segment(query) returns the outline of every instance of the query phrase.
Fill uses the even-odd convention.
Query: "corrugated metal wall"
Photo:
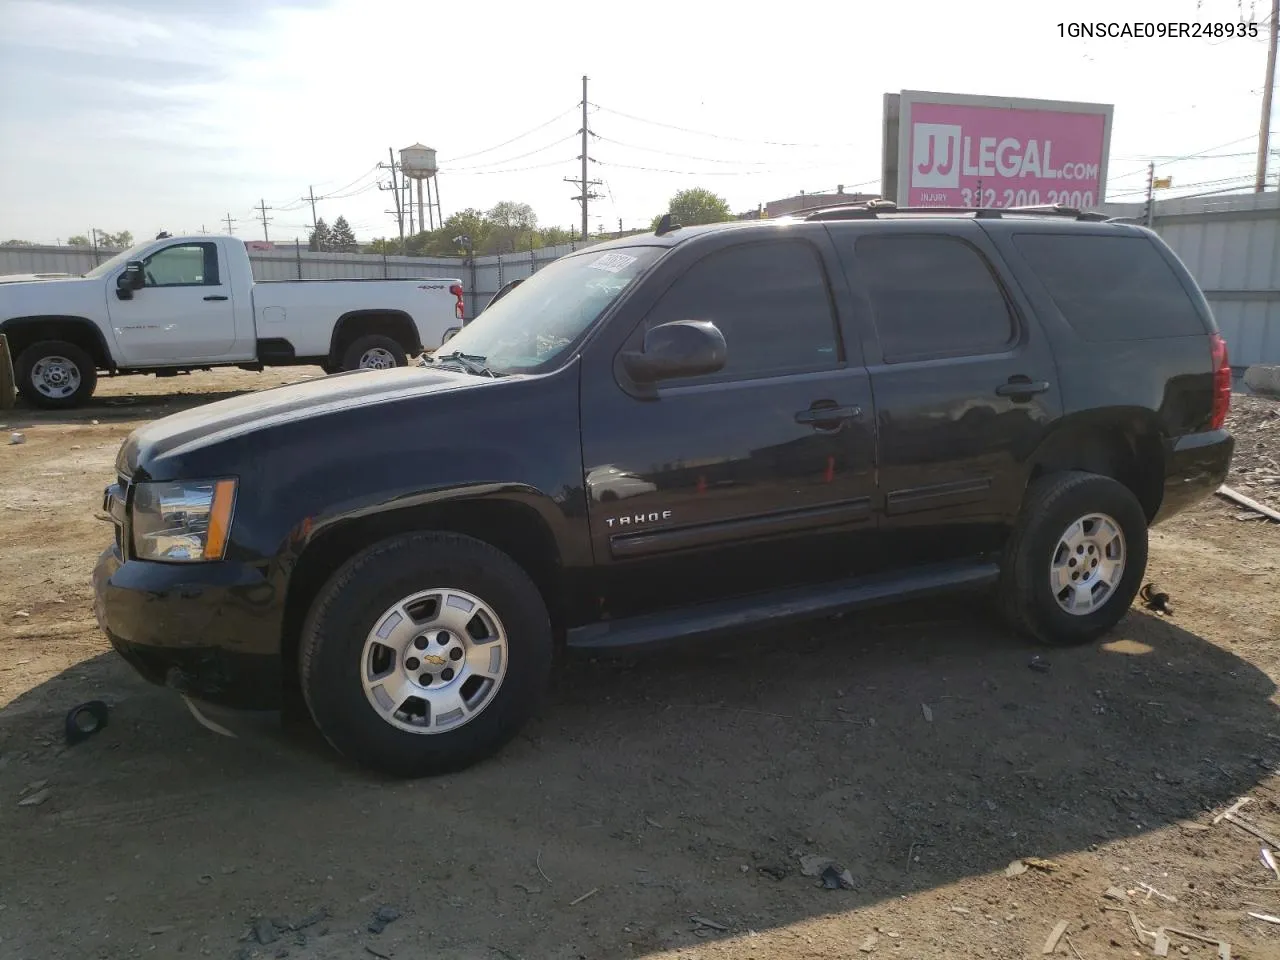
[[[1154,228],[1187,265],[1205,293],[1228,346],[1232,366],[1241,367],[1257,364],[1280,364],[1280,194],[1274,192],[1229,198],[1167,201],[1157,204]]]

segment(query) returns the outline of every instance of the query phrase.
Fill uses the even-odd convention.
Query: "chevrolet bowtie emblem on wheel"
[[[427,663],[437,666],[443,665],[447,662],[444,657],[433,655],[427,655],[421,658]]]

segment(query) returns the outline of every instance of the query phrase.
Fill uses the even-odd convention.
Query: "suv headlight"
[[[145,560],[180,562],[218,561],[224,558],[228,540],[237,489],[235,478],[207,481],[185,481],[137,484],[131,513],[133,546],[137,558]]]

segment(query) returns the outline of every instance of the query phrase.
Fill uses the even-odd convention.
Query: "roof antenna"
[[[662,215],[655,231],[655,236],[663,236],[681,228],[681,225],[673,221],[672,214],[669,212]]]

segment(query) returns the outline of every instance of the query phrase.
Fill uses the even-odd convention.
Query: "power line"
[[[227,225],[228,234],[234,236],[233,224],[236,222],[231,216],[229,211],[226,216],[222,218]]]
[[[560,166],[575,161],[578,157],[570,157],[565,159],[551,162],[512,168],[489,170],[450,171],[450,175],[463,176],[486,175],[521,172],[530,170],[545,169],[551,167]]]
[[[519,155],[468,167],[450,168],[450,173],[474,170],[507,163],[529,157],[546,151],[569,141],[578,136],[580,131],[568,135],[546,145]]]
[[[1181,156],[1177,156],[1161,162],[1166,163],[1175,163],[1193,159],[1208,158],[1204,156],[1215,150],[1221,149],[1252,140],[1256,138],[1258,134],[1251,135]],[[1108,178],[1108,183],[1133,176],[1147,173],[1146,165],[1135,170]]]
[[[1112,157],[1111,159],[1126,162],[1170,162],[1179,159],[1173,155],[1145,155],[1147,156],[1124,157]],[[1238,158],[1255,156],[1255,151],[1245,151],[1247,152],[1197,155],[1194,159],[1199,160]]]
[[[1252,178],[1250,174],[1242,174],[1234,176],[1212,180],[1194,182],[1181,185],[1176,189],[1190,189],[1207,186],[1217,186],[1223,184],[1248,181]],[[1144,195],[1147,191],[1146,187],[1139,190],[1131,190],[1122,192],[1109,197],[1107,203],[1122,197]]]
[[[713,170],[695,171],[648,167],[592,159],[598,165],[623,169],[692,176],[745,176],[768,175],[808,169],[829,168],[841,165],[841,161],[831,161],[813,164],[790,165],[752,170]]]
[[[579,106],[576,104],[547,121],[501,143],[468,154],[464,154],[441,161],[441,163],[452,163],[460,160],[467,159],[502,148],[544,128],[569,115]]]
[[[317,200],[336,200],[345,199],[361,195],[373,189],[378,185],[376,179],[359,188],[346,193],[337,193],[318,197]]]
[[[379,169],[380,164],[375,164],[355,179],[341,187],[336,188],[329,193],[316,198],[318,200],[336,198],[335,195],[340,194],[359,183]]]
[[[785,142],[749,139],[697,130],[663,122],[648,119],[596,104],[592,104],[599,110],[639,122],[700,136],[742,143],[789,147],[830,148],[857,146],[852,143],[830,143],[826,144],[795,142]]]
[[[598,134],[592,131],[591,136],[598,140],[631,149],[679,158],[718,163],[742,165],[763,165],[766,161],[751,161],[719,159],[662,150],[624,142]]]

